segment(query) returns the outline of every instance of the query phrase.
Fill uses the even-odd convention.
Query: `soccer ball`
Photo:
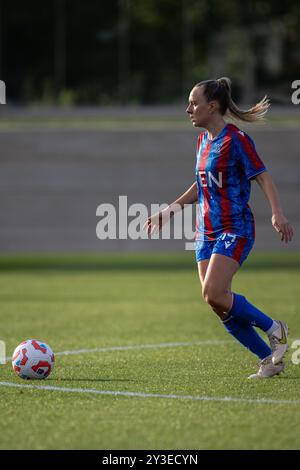
[[[23,342],[18,345],[13,353],[12,362],[13,369],[17,376],[23,379],[44,379],[49,376],[49,375],[53,369],[55,359],[54,354],[50,347],[45,343],[34,339],[30,339]]]

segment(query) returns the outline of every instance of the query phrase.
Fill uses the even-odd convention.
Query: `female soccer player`
[[[281,373],[284,368],[283,358],[287,348],[288,326],[282,321],[273,319],[254,306],[244,296],[230,291],[233,277],[251,251],[255,236],[254,217],[248,204],[252,179],[257,182],[267,197],[272,211],[272,225],[286,243],[293,238],[293,229],[282,212],[276,187],[264,164],[256,152],[254,144],[250,137],[233,124],[224,121],[225,114],[245,122],[257,121],[263,119],[269,107],[269,102],[266,97],[250,109],[243,112],[233,101],[231,95],[231,81],[224,77],[216,80],[205,80],[195,85],[190,94],[187,110],[194,127],[200,127],[205,129],[198,137],[197,147],[196,180],[189,189],[163,211],[152,215],[147,221],[144,227],[148,234],[158,231],[176,211],[182,209],[184,205],[198,202],[198,208],[195,245],[196,260],[204,299],[219,317],[227,331],[246,348],[259,357],[258,372],[248,378],[266,378]],[[255,326],[267,334],[270,344],[270,348],[254,328]]]

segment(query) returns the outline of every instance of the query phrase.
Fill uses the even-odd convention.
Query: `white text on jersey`
[[[213,183],[217,185],[220,188],[222,188],[222,172],[218,172],[218,180],[210,171],[206,172],[204,171],[200,171],[198,172],[199,176],[200,186],[203,187],[212,187]]]

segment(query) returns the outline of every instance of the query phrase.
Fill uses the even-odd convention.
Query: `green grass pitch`
[[[248,381],[247,376],[253,372],[257,359],[227,334],[217,318],[203,302],[195,264],[191,252],[178,255],[170,254],[43,257],[0,257],[1,308],[0,323],[0,339],[6,342],[8,356],[23,339],[35,338],[45,341],[57,352],[96,348],[111,349],[97,352],[57,355],[55,369],[48,379],[43,381],[24,381],[14,376],[10,361],[0,367],[0,381],[24,385],[60,387],[67,391],[19,388],[0,385],[1,449],[300,449],[300,366],[292,363],[292,348],[287,352],[285,373],[277,377],[261,381]],[[255,253],[236,276],[233,287],[270,315],[288,322],[291,331],[290,342],[300,338],[299,294],[300,274],[300,254],[280,255],[263,255]],[[123,392],[138,392],[141,396],[129,395],[98,394],[92,391]],[[125,347],[117,351],[116,346]]]

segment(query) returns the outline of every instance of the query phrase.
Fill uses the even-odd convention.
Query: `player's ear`
[[[219,107],[219,103],[217,101],[213,100],[209,102],[209,111],[211,114],[215,112]]]

